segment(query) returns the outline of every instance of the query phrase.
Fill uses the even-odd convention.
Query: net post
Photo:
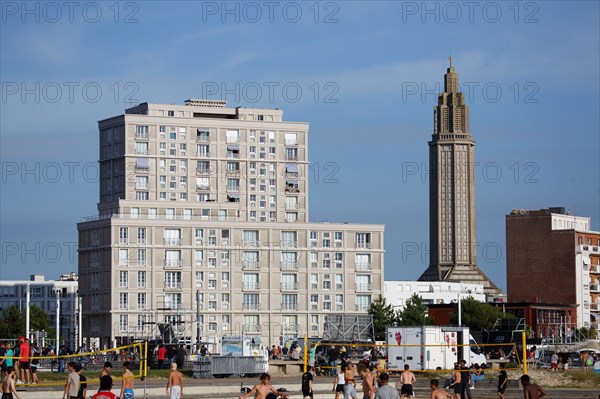
[[[304,351],[304,371],[306,374],[307,370],[307,364],[308,358],[307,360],[308,351],[307,347],[308,339],[308,335],[306,334],[305,333],[303,349]]]
[[[523,368],[524,374],[527,374],[527,366],[526,347],[526,333],[524,330],[522,333],[522,339],[523,363]]]

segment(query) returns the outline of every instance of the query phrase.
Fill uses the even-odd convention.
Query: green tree
[[[368,313],[373,319],[373,326],[376,338],[379,338],[385,335],[385,328],[389,326],[393,326],[395,317],[394,312],[392,305],[387,303],[386,299],[380,294],[377,299],[371,302]]]
[[[488,330],[493,327],[497,319],[502,318],[512,318],[512,315],[504,315],[501,309],[490,304],[478,301],[472,297],[468,297],[461,300],[462,325],[467,326],[472,330]],[[451,321],[454,325],[458,323],[458,316],[456,312],[451,314]]]
[[[422,297],[415,293],[407,300],[403,309],[398,311],[396,315],[397,324],[401,326],[414,326],[433,325],[433,319],[428,316],[428,308],[423,302]]]
[[[0,337],[5,338],[14,339],[25,334],[26,320],[26,313],[19,310],[18,306],[12,305],[3,310],[0,319]],[[50,317],[43,309],[36,305],[30,305],[30,331],[39,331],[43,330],[48,331],[50,326]]]

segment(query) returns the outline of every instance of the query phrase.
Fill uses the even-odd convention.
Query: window
[[[136,142],[135,145],[135,154],[138,155],[148,155],[148,143],[146,142]]]
[[[178,289],[182,288],[182,283],[181,272],[165,272],[164,277],[165,278],[164,285],[165,288]]]
[[[370,270],[371,268],[371,255],[369,254],[363,254],[357,253],[355,256],[355,266],[357,270]]]
[[[243,267],[246,268],[259,268],[259,252],[257,251],[244,251],[243,254]]]
[[[208,325],[208,331],[211,332],[216,332],[217,330],[217,323],[215,322],[209,322]],[[216,308],[216,305],[215,306]]]
[[[174,220],[175,218],[175,209],[173,208],[167,208],[166,211],[166,219],[169,220]],[[167,230],[166,228],[165,231]]]
[[[119,309],[124,310],[126,310],[128,307],[128,294],[126,293],[120,293],[119,296]]]
[[[298,159],[298,149],[296,148],[286,148],[286,153],[285,151],[286,157],[285,155],[286,160],[295,161],[299,160]]]
[[[226,187],[227,191],[231,191],[238,192],[240,189],[240,179],[234,178],[227,178],[226,183]]]
[[[128,242],[128,228],[126,227],[120,227],[119,232],[119,243],[123,244],[127,244]]]
[[[128,273],[125,271],[121,271],[119,275],[119,287],[122,288],[127,288],[128,286]]]
[[[298,256],[297,252],[281,252],[281,261],[282,269],[297,269],[298,265],[297,264],[297,260]]]
[[[355,247],[358,248],[371,248],[371,234],[369,233],[356,233],[355,236]]]
[[[260,323],[259,316],[257,315],[244,315],[243,318],[243,331],[248,333],[253,332],[260,332]]]
[[[181,230],[179,229],[169,229],[165,228],[164,233],[164,244],[167,245],[179,245],[181,242]]]
[[[137,256],[137,262],[138,266],[146,266],[146,249],[138,249]]]
[[[318,274],[314,274],[314,273],[310,275],[310,283],[311,289],[318,289]]]
[[[282,231],[281,234],[281,246],[282,248],[289,247],[296,247],[297,245],[297,232],[295,231]]]
[[[296,179],[286,179],[286,181],[285,192],[292,193],[298,193],[300,192],[299,187],[299,181]]]
[[[359,311],[364,311],[364,312],[368,311],[371,301],[371,296],[369,295],[357,295],[356,298],[356,310]]]
[[[182,265],[181,260],[181,251],[177,250],[166,250],[165,253],[165,266],[170,267],[179,267]]]
[[[372,288],[371,279],[371,275],[356,275],[356,291],[370,291]]]
[[[140,288],[146,288],[146,272],[144,271],[138,271],[137,274],[137,287]]]
[[[137,308],[141,310],[147,309],[146,308],[146,293],[138,293],[137,296]]]
[[[135,128],[135,138],[141,138],[145,139],[148,138],[148,127],[146,124],[145,126],[141,125],[136,125]]]
[[[209,149],[209,145],[203,144],[198,144],[196,153],[197,157],[208,157],[210,153]]]
[[[238,143],[239,141],[239,131],[237,130],[227,130],[226,133],[226,142],[229,143]]]
[[[156,219],[157,217],[157,208],[149,208],[148,214],[148,218],[151,219]]]
[[[298,284],[297,275],[295,274],[291,274],[283,273],[281,276],[281,289],[284,290],[297,290],[298,288]]]
[[[286,222],[296,222],[298,219],[298,213],[296,212],[286,212],[285,214],[285,218]]]
[[[198,128],[197,130],[196,137],[196,141],[203,142],[208,142],[209,140],[210,133],[208,129],[202,129]]]
[[[257,273],[244,273],[243,276],[243,289],[256,290],[260,288],[259,281],[259,274]]]
[[[342,232],[336,232],[335,231],[334,236],[335,241],[342,241],[343,237],[343,236]]]
[[[311,252],[310,254],[310,258],[311,268],[317,268],[318,266],[318,253],[316,252]]]
[[[128,265],[129,256],[128,254],[128,250],[126,249],[120,249],[119,252],[119,264],[124,266]]]
[[[336,274],[335,277],[335,288],[336,290],[340,290],[343,289],[343,275],[341,274]]]
[[[181,307],[182,301],[182,294],[180,293],[166,293],[164,297],[164,306],[165,308],[178,309]]]
[[[128,325],[128,315],[120,315],[119,318],[119,327],[120,331],[127,331]]]
[[[295,133],[285,133],[285,145],[297,145],[297,134]]]
[[[243,306],[243,310],[260,310],[259,295],[260,294],[243,294],[243,300],[242,304]]]
[[[240,146],[238,145],[227,145],[226,158],[233,159],[239,159],[240,157]]]
[[[294,311],[298,310],[298,303],[297,294],[283,294],[282,297],[282,310],[287,311]]]
[[[243,233],[243,244],[245,248],[250,247],[255,247],[259,245],[259,231],[257,230],[244,230]]]
[[[140,244],[146,244],[146,228],[138,228],[137,231],[137,242]]]
[[[227,267],[229,263],[229,251],[221,251],[221,262],[222,266]]]

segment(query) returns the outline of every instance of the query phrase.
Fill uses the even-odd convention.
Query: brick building
[[[577,306],[576,316],[570,321],[573,327],[598,327],[600,311],[600,233],[591,231],[590,218],[574,216],[563,208],[551,208],[533,211],[513,210],[506,218],[507,278],[507,299],[511,302],[553,303]],[[567,319],[562,323],[570,323]]]

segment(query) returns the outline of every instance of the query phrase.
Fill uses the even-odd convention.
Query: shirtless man
[[[349,362],[344,373],[345,382],[343,395],[344,399],[349,399],[350,397],[357,398],[357,393],[355,390],[355,381],[354,366]]]
[[[254,399],[266,399],[267,395],[272,392],[278,396],[283,396],[287,399],[288,395],[277,391],[270,383],[270,375],[267,373],[263,373],[260,377],[261,383],[256,385],[246,394],[239,396],[239,399],[245,399],[253,393],[254,393]]]
[[[171,370],[167,384],[166,389],[168,395],[170,392],[170,399],[180,399],[183,395],[183,377],[182,373],[177,370],[177,364],[172,362],[171,366]]]
[[[134,393],[133,389],[134,385],[134,377],[133,373],[129,370],[130,364],[129,360],[123,363],[124,372],[122,378],[122,385],[119,397],[122,399],[134,399]]]
[[[7,367],[5,372],[4,379],[2,382],[2,399],[20,399],[17,393],[15,385],[15,368],[12,366]]]
[[[400,376],[400,381],[402,385],[401,390],[401,394],[400,392],[402,398],[411,398],[413,394],[413,388],[412,384],[416,382],[416,378],[414,374],[409,369],[409,365],[405,363],[404,370]]]
[[[431,399],[452,399],[452,395],[448,393],[443,389],[439,387],[439,381],[436,379],[432,379],[430,383],[431,393]]]
[[[461,395],[462,391],[462,381],[461,377],[460,368],[458,364],[455,364],[454,368],[453,377],[453,381],[450,385],[449,387],[454,389],[454,395],[455,399],[459,399]]]
[[[363,395],[363,399],[370,399],[373,391],[373,379],[366,366],[362,363],[358,365],[358,373],[362,380]]]
[[[523,387],[524,399],[537,399],[541,398],[546,395],[545,391],[537,385],[530,382],[530,377],[527,375],[523,375],[520,379],[521,383]]]

